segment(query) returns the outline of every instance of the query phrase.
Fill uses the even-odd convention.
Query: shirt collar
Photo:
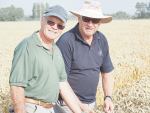
[[[37,34],[37,32],[38,32],[40,31],[36,31],[33,33],[33,37],[35,41],[36,45],[42,47],[43,46]]]

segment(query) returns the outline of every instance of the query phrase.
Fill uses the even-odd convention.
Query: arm
[[[73,112],[74,113],[81,113],[81,110],[74,96],[70,90],[67,82],[59,82],[59,91],[63,99],[67,105]]]
[[[75,94],[70,86],[68,82],[67,83],[70,90],[74,96],[76,100],[82,111],[89,111],[87,112],[91,113],[93,112],[88,108],[90,107],[86,106],[83,104],[82,103]]]
[[[104,94],[104,96],[112,96],[113,88],[114,84],[114,80],[112,74],[110,73],[101,73],[102,75],[102,82]],[[104,102],[104,103],[106,110],[106,111],[110,111],[113,112],[114,108],[113,104],[110,98],[106,98]]]
[[[12,86],[10,87],[11,93],[11,97],[14,109],[15,113],[26,113],[25,106],[25,101],[24,88],[20,86]]]

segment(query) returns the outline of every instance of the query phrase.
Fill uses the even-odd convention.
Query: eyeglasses
[[[99,23],[101,19],[93,19],[83,16],[80,15],[80,16],[84,22],[90,23],[88,22],[92,21],[93,24],[95,24]]]
[[[48,19],[44,16],[47,22],[48,25],[53,26],[56,24],[56,23],[50,20],[47,20]],[[57,28],[61,30],[62,30],[66,27],[65,26],[58,24],[57,23]]]

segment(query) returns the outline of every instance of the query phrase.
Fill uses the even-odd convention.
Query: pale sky
[[[24,10],[24,14],[27,15],[32,15],[33,2],[34,3],[43,3],[45,5],[47,3],[49,3],[49,6],[57,5],[61,5],[63,7],[67,10],[68,14],[72,14],[68,12],[70,11],[68,10],[79,11],[81,9],[83,4],[85,0],[0,0],[0,8],[11,7],[9,6],[13,5],[17,8],[20,7]],[[119,11],[123,11],[127,13],[127,14],[131,14],[131,15],[135,14],[136,9],[135,6],[137,2],[143,2],[149,4],[150,2],[150,0],[92,0],[95,1],[99,2],[101,3],[101,7],[103,14],[110,14],[115,13]]]

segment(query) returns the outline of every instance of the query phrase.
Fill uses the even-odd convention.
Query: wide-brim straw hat
[[[100,4],[101,3],[97,2],[86,0],[83,5],[82,9],[79,11],[70,11],[72,14],[76,16],[81,15],[87,17],[94,18],[98,18],[102,19],[101,22],[102,23],[107,23],[111,21],[112,21],[112,16],[107,16],[103,15],[100,5]]]

